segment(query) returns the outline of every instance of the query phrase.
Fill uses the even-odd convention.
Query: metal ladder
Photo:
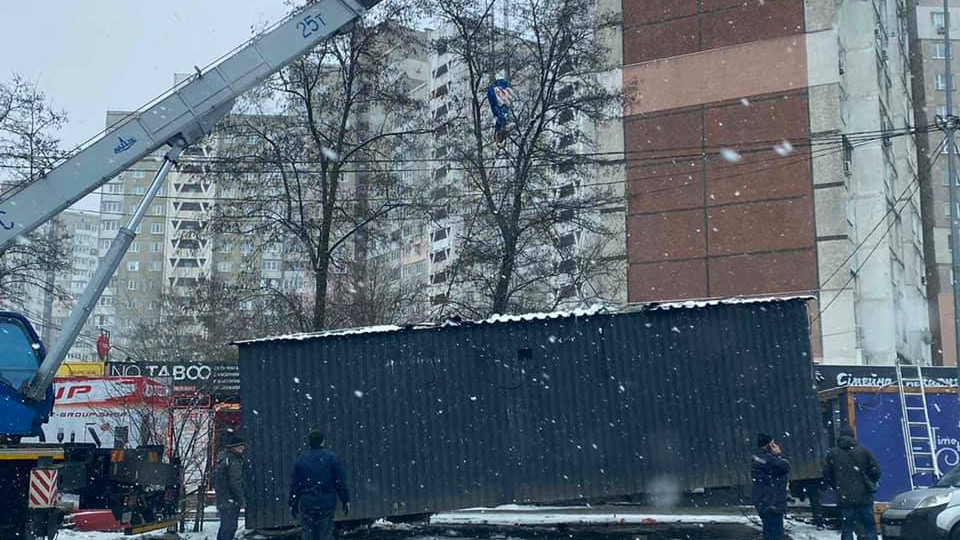
[[[895,364],[902,416],[901,416],[905,447],[908,464],[911,489],[930,486],[941,474],[936,459],[936,447],[930,422],[924,381],[920,366],[902,364],[898,362]],[[904,368],[915,370],[915,377],[904,376]],[[918,482],[918,476],[925,476],[930,482]]]

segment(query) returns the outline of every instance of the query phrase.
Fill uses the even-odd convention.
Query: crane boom
[[[188,145],[212,130],[219,115],[209,113],[229,106],[239,96],[351,23],[381,0],[319,0],[296,11],[272,28],[251,40],[211,68],[176,87],[168,94],[108,129],[101,137],[77,152],[41,177],[33,180],[0,202],[0,252],[12,244],[18,236],[26,234],[92,192],[141,159],[174,140]]]
[[[209,133],[230,110],[240,95],[307,52],[320,42],[341,31],[381,0],[318,0],[300,8],[275,26],[247,42],[210,69],[177,86],[169,93],[108,129],[105,135],[78,151],[46,174],[21,187],[0,203],[0,253],[20,235],[28,233],[146,156],[165,145],[169,145],[164,161],[127,225],[120,230],[65,323],[58,338],[32,377],[21,386],[15,400],[9,397],[9,390],[0,385],[0,401],[9,402],[8,410],[0,415],[14,416],[17,424],[35,430],[39,424],[35,419],[45,415],[33,405],[44,400],[57,371],[133,240],[140,220],[182,151],[198,139]],[[36,433],[0,433],[9,436],[22,436]]]

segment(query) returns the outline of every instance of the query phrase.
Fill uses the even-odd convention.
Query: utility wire
[[[728,176],[712,177],[712,181],[731,179],[766,170],[771,168],[803,162],[809,159],[825,157],[841,153],[844,148],[824,150],[818,153],[798,153],[779,159],[766,159],[762,161],[730,163],[726,165],[711,167],[710,171],[714,172],[727,169],[736,169],[741,172]],[[276,198],[244,197],[191,197],[167,195],[157,195],[156,199],[178,200],[182,202],[201,202],[205,199],[209,200],[231,202],[274,202]],[[629,183],[634,184],[661,179],[666,179],[682,176],[683,173],[672,172],[660,175],[646,176],[635,179],[628,179],[594,182],[581,182],[576,187],[592,187],[609,186]],[[399,196],[395,197],[370,196],[362,199],[338,198],[340,202],[413,201],[418,201],[422,199]],[[636,194],[645,195],[687,187],[692,184],[684,184],[676,186],[642,191]],[[240,174],[251,171],[222,169],[224,170],[208,170],[207,174]],[[141,197],[141,194],[129,193],[111,193],[101,192],[101,195],[116,197]],[[460,200],[471,193],[460,193],[434,199],[443,199]],[[531,191],[549,191],[561,188],[566,184],[529,189]],[[865,140],[850,146],[854,148],[874,142],[884,137],[871,140]],[[300,203],[320,202],[320,199],[301,199]],[[705,157],[701,154],[689,157],[700,159]],[[745,167],[755,167],[755,169],[743,171]],[[398,169],[398,173],[410,170]],[[162,217],[154,214],[146,217]],[[700,173],[700,169],[691,172]],[[370,171],[351,171],[355,172],[372,172]]]
[[[831,278],[839,272],[865,244],[867,240],[879,226],[883,224],[892,211],[895,215],[895,219],[891,220],[881,237],[886,236],[897,222],[902,212],[908,207],[913,196],[920,189],[920,176],[927,173],[933,166],[939,158],[946,139],[937,146],[934,156],[924,171],[918,173],[908,184],[891,207],[871,230],[866,237],[831,275]],[[811,325],[817,322],[822,316],[845,291],[848,286],[857,276],[882,243],[878,240],[855,270],[851,270],[850,276],[839,289],[838,291],[818,313],[816,317],[811,321]],[[895,204],[903,200],[903,204],[898,211]]]

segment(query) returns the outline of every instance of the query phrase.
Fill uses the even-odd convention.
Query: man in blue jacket
[[[349,514],[350,495],[346,483],[346,477],[343,465],[338,456],[324,444],[326,439],[323,434],[317,431],[312,431],[308,438],[310,448],[299,457],[294,466],[290,491],[289,502],[294,518],[300,517],[303,530],[303,540],[329,540],[333,538],[335,512],[338,498],[342,504],[344,513]]]
[[[783,536],[783,522],[787,504],[787,485],[789,477],[790,465],[789,461],[783,456],[780,448],[771,436],[762,433],[757,436],[757,451],[752,458],[752,468],[751,473],[753,484],[753,494],[754,504],[762,521],[764,540],[781,540]]]

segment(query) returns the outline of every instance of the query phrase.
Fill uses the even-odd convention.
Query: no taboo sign
[[[143,376],[161,380],[172,380],[175,393],[198,392],[219,396],[233,396],[239,394],[239,369],[236,364],[222,363],[171,363],[149,362],[116,362],[107,364],[107,376]]]

